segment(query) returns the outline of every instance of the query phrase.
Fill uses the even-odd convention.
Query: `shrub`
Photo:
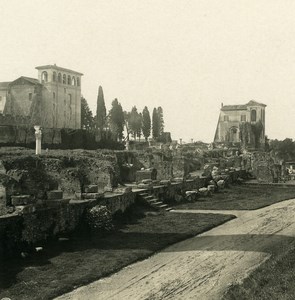
[[[113,227],[112,217],[110,212],[107,208],[106,206],[98,205],[87,211],[86,216],[86,220],[91,229],[96,231],[107,232],[113,230],[114,226]]]

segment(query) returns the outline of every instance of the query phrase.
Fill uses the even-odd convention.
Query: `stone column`
[[[36,143],[36,153],[34,154],[39,155],[41,154],[41,140],[42,134],[40,126],[34,126],[35,131]]]

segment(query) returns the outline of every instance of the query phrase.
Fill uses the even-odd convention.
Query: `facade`
[[[12,116],[18,119],[28,119],[33,124],[37,124],[47,128],[64,128],[81,129],[81,79],[82,73],[59,67],[55,65],[37,66],[38,74],[38,79],[31,78],[22,76],[14,81],[6,83],[0,83],[0,114]]]
[[[215,134],[214,143],[237,143],[252,144],[252,146],[257,146],[258,143],[263,144],[265,140],[265,109],[266,105],[252,100],[246,104],[242,105],[226,105],[221,107],[218,123]]]

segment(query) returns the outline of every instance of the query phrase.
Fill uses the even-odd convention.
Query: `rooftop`
[[[259,106],[266,107],[266,105],[253,100],[249,101],[247,104],[239,105],[226,105],[222,106],[221,110],[223,111],[227,111],[244,110],[248,110],[246,109],[250,106]]]
[[[38,70],[49,69],[53,69],[57,71],[69,72],[74,73],[78,75],[83,75],[83,73],[82,73],[68,69],[60,67],[58,67],[58,66],[54,64],[55,65],[51,65],[37,66],[36,69]]]

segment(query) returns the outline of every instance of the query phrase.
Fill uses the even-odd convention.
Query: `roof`
[[[37,66],[36,68],[37,70],[50,69],[55,69],[57,71],[61,71],[74,73],[78,75],[83,75],[83,73],[82,73],[68,69],[60,67],[58,67],[58,66],[54,64],[55,65],[51,65]]]
[[[266,107],[266,105],[255,101],[253,100],[249,101],[247,104],[239,105],[226,105],[222,106],[221,110],[224,111],[229,111],[244,110],[248,110],[246,109],[250,106],[259,106]]]
[[[40,84],[39,80],[38,79],[22,76],[18,78],[9,84],[13,84],[15,83],[21,79],[22,79],[31,83],[35,85],[36,84]]]
[[[7,89],[9,85],[11,82],[0,82],[0,89]]]
[[[226,105],[222,107],[221,110],[224,111],[228,111],[243,110],[247,110],[247,105]]]

